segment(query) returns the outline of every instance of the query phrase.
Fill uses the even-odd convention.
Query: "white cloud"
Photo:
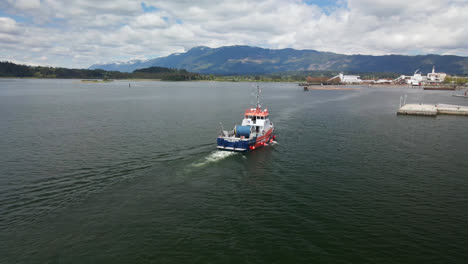
[[[167,26],[166,22],[160,15],[152,13],[147,13],[137,17],[135,20],[130,22],[131,27],[142,28],[158,28]]]
[[[97,62],[104,62],[125,58],[150,58],[184,51],[194,46],[204,45],[214,47],[237,44],[255,45],[270,48],[283,48],[312,49],[350,54],[396,54],[433,53],[468,55],[468,33],[464,26],[468,23],[468,2],[464,0],[443,0],[439,1],[417,0],[410,1],[404,0],[383,1],[373,0],[350,0],[333,7],[327,7],[327,13],[321,7],[306,4],[299,0],[266,0],[258,1],[236,0],[211,1],[207,0],[194,1],[188,0],[175,1],[79,0],[71,1],[49,0],[7,0],[0,3],[0,10],[9,17],[0,17],[0,60],[15,57],[17,61],[44,62],[38,58],[46,57],[49,64],[71,67],[86,67]],[[147,6],[153,6],[152,12],[143,12],[142,1]]]
[[[17,8],[22,10],[29,9],[35,9],[40,7],[40,0],[8,0],[8,2],[12,4]]]
[[[7,17],[0,17],[0,33],[13,33],[18,31],[18,28],[15,20],[12,19]]]

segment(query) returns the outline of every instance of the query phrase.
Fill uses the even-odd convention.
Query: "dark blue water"
[[[250,83],[188,82],[134,82],[130,89],[127,82],[83,83],[77,80],[0,80],[0,263],[332,263],[464,263],[468,257],[468,132],[468,118],[455,116],[417,117],[396,115],[400,96],[408,93],[408,102],[468,104],[467,99],[451,97],[452,92],[424,91],[418,89],[362,87],[355,91],[304,91],[296,84],[262,83],[264,105],[268,107],[275,125],[278,144],[247,154],[235,154],[217,151],[215,141],[219,130],[218,121],[230,128],[241,121],[243,111],[254,102],[255,85]]]

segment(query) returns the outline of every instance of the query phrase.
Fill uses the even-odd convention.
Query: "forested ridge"
[[[79,79],[156,79],[172,81],[201,80],[205,77],[197,73],[189,72],[183,69],[173,69],[161,67],[153,67],[136,70],[130,73],[126,72],[113,71],[109,71],[98,69],[93,70],[85,69],[73,69],[57,67],[33,66],[23,65],[7,62],[0,62],[0,77],[39,78]]]

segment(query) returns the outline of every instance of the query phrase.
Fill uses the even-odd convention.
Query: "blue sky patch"
[[[347,2],[343,0],[303,0],[304,3],[308,5],[315,5],[319,7],[328,15],[333,11],[339,8],[345,7],[347,6]]]
[[[152,12],[159,10],[159,9],[151,5],[147,5],[145,2],[141,2],[141,5],[143,12],[147,13]]]
[[[337,1],[335,0],[304,0],[304,4],[305,3],[308,5],[316,5],[320,7],[331,6],[331,5],[335,5]]]
[[[4,12],[0,10],[0,17],[8,17],[13,19],[17,22],[24,23],[32,23],[32,19],[28,17],[20,15],[15,15],[4,13]]]

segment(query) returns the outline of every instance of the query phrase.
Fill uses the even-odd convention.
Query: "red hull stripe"
[[[254,146],[257,148],[258,147],[264,145],[261,143],[268,143],[268,142],[270,138],[272,133],[272,129],[268,130],[265,134],[265,135],[258,137],[257,138]]]

